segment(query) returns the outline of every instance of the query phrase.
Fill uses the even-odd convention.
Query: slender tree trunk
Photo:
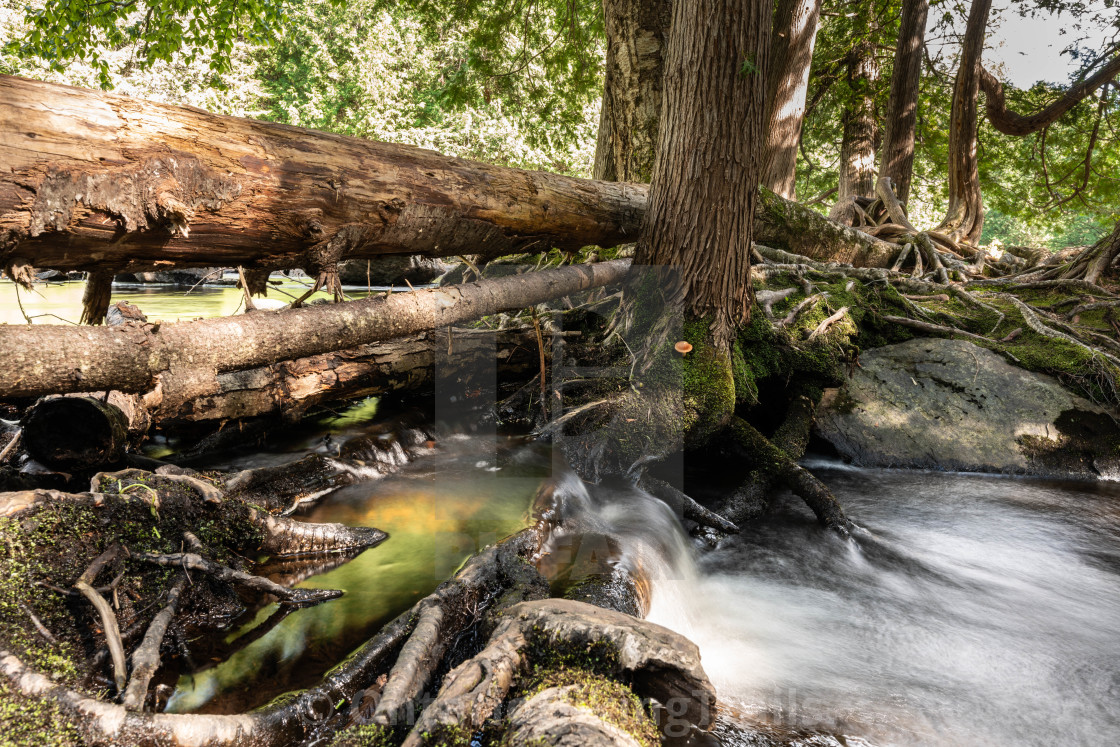
[[[974,0],[970,10],[952,102],[949,140],[948,169],[949,203],[946,216],[937,229],[956,240],[977,243],[982,232],[984,212],[978,169],[978,103],[983,45],[992,0]]]
[[[652,176],[661,112],[665,44],[672,13],[672,0],[602,0],[607,38],[605,82],[594,169],[594,178],[609,181],[649,182]]]
[[[848,80],[852,97],[843,114],[843,138],[841,147],[838,201],[842,203],[856,197],[871,197],[874,193],[878,128],[875,109],[874,90],[879,79],[880,69],[870,41],[863,41],[852,51],[848,64]]]
[[[768,128],[762,184],[779,195],[790,200],[795,199],[796,160],[804,116],[809,77],[822,0],[779,0],[775,13],[769,72],[767,76]]]
[[[735,327],[749,318],[751,300],[750,253],[765,134],[766,109],[765,98],[772,6],[768,0],[695,0],[675,3],[666,61],[665,86],[658,151],[647,214],[643,224],[634,263],[672,266],[679,271],[678,295],[690,316],[708,319],[717,347],[728,347]]]
[[[901,24],[896,47],[887,114],[885,121],[885,133],[879,177],[890,177],[895,195],[904,206],[908,201],[912,176],[923,45],[927,22],[928,0],[910,0],[902,3]]]

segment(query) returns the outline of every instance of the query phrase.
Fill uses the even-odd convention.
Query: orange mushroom
[[[674,346],[675,350],[682,355],[689,353],[693,348],[691,344],[686,341],[681,340],[677,342]]]

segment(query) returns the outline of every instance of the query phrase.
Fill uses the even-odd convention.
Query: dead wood
[[[569,600],[551,599],[521,603],[507,610],[483,651],[448,674],[435,700],[424,711],[404,743],[405,747],[418,747],[425,744],[424,734],[438,734],[454,728],[478,729],[505,698],[516,681],[537,659],[547,661],[550,654],[606,649],[613,653],[600,657],[609,675],[628,679],[639,696],[653,698],[662,703],[687,704],[682,717],[699,728],[707,728],[714,720],[715,692],[701,666],[697,646],[675,632],[628,615]]]
[[[441,327],[498,312],[529,307],[541,302],[622,281],[629,262],[618,260],[598,264],[569,266],[469,284],[308,308],[162,325],[158,330],[131,326],[87,328],[48,325],[6,326],[2,334],[10,359],[0,372],[0,398],[77,391],[145,391],[157,386],[165,408],[171,400],[185,401],[217,392],[215,374],[263,366],[278,361],[312,356]]]

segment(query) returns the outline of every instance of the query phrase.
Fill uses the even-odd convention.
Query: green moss
[[[394,738],[394,729],[376,724],[362,724],[347,728],[339,732],[331,743],[331,747],[391,747],[399,741]]]
[[[605,676],[577,668],[559,668],[539,671],[525,684],[520,693],[521,697],[530,698],[546,690],[557,688],[564,688],[564,699],[573,706],[588,711],[633,737],[639,744],[652,747],[661,743],[655,724],[641,701],[632,690],[620,682]]]
[[[79,747],[86,744],[77,725],[67,716],[53,700],[27,697],[13,688],[4,680],[0,680],[0,747],[39,747],[46,745],[53,747]]]
[[[683,326],[683,338],[693,346],[690,352],[683,356],[682,385],[683,389],[684,423],[686,441],[694,445],[702,445],[724,426],[734,410],[736,397],[732,360],[728,350],[714,346],[709,328],[710,322],[704,319],[687,320]]]

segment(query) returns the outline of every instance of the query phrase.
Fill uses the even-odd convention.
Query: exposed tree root
[[[456,668],[445,679],[437,698],[427,707],[403,744],[407,747],[438,743],[439,735],[453,729],[477,730],[490,717],[518,679],[535,661],[555,660],[566,652],[582,654],[593,650],[608,674],[629,680],[638,694],[665,703],[687,706],[681,716],[703,729],[714,721],[715,691],[700,666],[699,652],[693,643],[668,629],[618,613],[578,602],[552,599],[519,604],[507,610],[487,645],[478,655]]]
[[[805,501],[815,514],[821,525],[834,530],[846,537],[854,526],[846,517],[840,505],[827,487],[743,419],[737,416],[732,418],[727,432],[729,437],[752,458],[771,466],[777,479]]]
[[[728,534],[737,534],[740,530],[736,524],[715,512],[710,510],[699,504],[689,496],[665,481],[653,477],[647,474],[642,476],[638,483],[639,487],[665,502],[673,510],[676,515],[692,521],[701,526],[709,527]]]
[[[93,604],[99,613],[113,665],[114,679],[118,692],[123,692],[127,681],[127,669],[123,645],[116,616],[111,606],[92,585],[103,568],[117,557],[121,551],[120,545],[114,544],[92,562],[75,583],[74,587]]]
[[[510,580],[532,569],[518,570],[518,559],[535,554],[541,543],[541,530],[534,527],[526,530],[478,554],[452,579],[441,585],[436,591],[413,608],[413,629],[394,664],[372,717],[374,723],[387,726],[401,723],[407,716],[415,700],[428,685],[447,648],[459,631],[480,619],[479,615],[493,602],[497,593],[511,588]],[[536,599],[547,595],[546,587],[530,585],[519,591],[534,594]]]
[[[181,595],[188,580],[184,573],[172,586],[168,593],[167,603],[152,620],[141,644],[132,654],[132,674],[122,699],[122,705],[126,710],[135,711],[143,710],[150,680],[160,666],[160,650],[165,634],[176,613]]]
[[[174,567],[206,573],[219,581],[243,587],[264,594],[270,594],[276,597],[283,603],[295,606],[303,606],[315,604],[342,596],[342,591],[327,589],[293,589],[275,583],[266,578],[235,570],[209,560],[195,553],[139,553],[134,556],[143,561],[166,567]]]

